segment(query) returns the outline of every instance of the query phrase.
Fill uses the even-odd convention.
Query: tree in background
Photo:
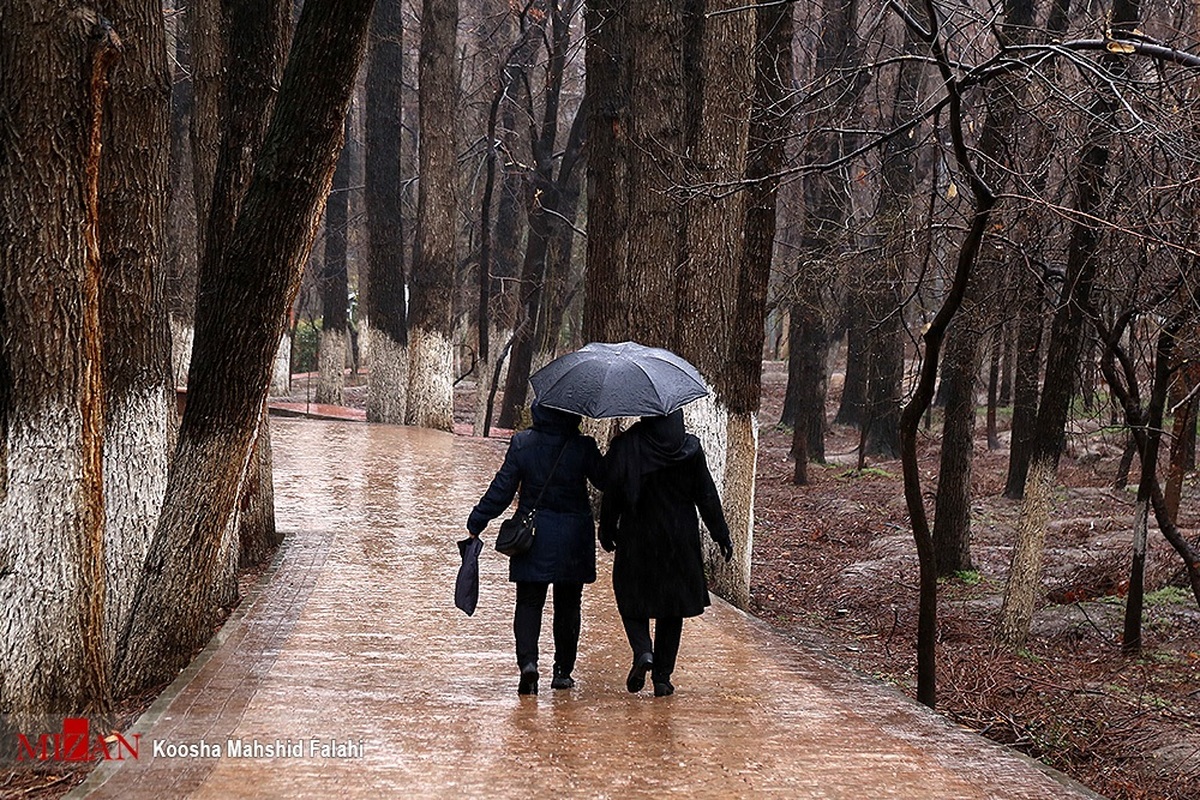
[[[403,12],[401,0],[377,0],[372,25],[366,81],[366,113],[365,197],[369,260],[365,304],[371,331],[369,342],[371,370],[367,412],[370,421],[401,424],[405,418],[408,364],[408,329],[405,293],[405,271],[401,187],[403,56]]]
[[[455,143],[457,104],[450,99],[457,96],[458,77],[455,43],[458,14],[458,0],[424,0],[421,21],[420,62],[420,174],[416,244],[410,281],[408,394],[405,418],[407,424],[450,431],[453,423],[453,277],[456,271],[457,173]]]
[[[315,398],[316,402],[337,405],[344,404],[345,368],[350,344],[348,332],[349,312],[349,294],[347,260],[352,163],[353,159],[352,128],[348,113],[345,135],[346,144],[341,151],[325,210],[325,242],[323,270],[321,282],[322,312],[321,336],[319,350],[319,377]]]

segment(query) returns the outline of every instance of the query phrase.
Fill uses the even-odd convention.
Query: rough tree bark
[[[366,415],[369,421],[402,424],[405,418],[408,364],[408,329],[405,296],[405,271],[401,202],[402,170],[403,10],[401,0],[377,0],[373,20],[366,85],[366,111],[365,198],[368,245],[367,314],[373,330],[369,341],[371,368]]]
[[[587,186],[588,228],[583,331],[587,341],[616,342],[626,324],[628,299],[622,293],[626,272],[625,255],[629,217],[625,204],[629,190],[630,174],[629,129],[631,117],[628,70],[630,57],[625,40],[625,16],[617,11],[625,5],[621,0],[587,0],[585,19],[587,35],[585,61],[588,93],[587,136],[589,155],[587,165]],[[604,214],[591,213],[592,209],[606,209]]]
[[[124,638],[118,644],[117,686],[126,693],[171,679],[210,634],[214,578],[219,569],[220,542],[236,510],[238,486],[247,469],[270,377],[271,365],[312,241],[342,142],[344,118],[364,46],[373,0],[306,0],[274,113],[220,271],[200,293],[212,299],[197,308],[197,333],[188,400],[169,477],[166,500]]]
[[[453,423],[453,350],[452,289],[456,263],[455,249],[457,212],[455,203],[457,177],[455,140],[457,110],[458,75],[455,39],[458,16],[458,0],[423,0],[419,61],[420,149],[417,236],[410,282],[409,331],[409,378],[405,419],[407,424],[450,431]]]
[[[108,0],[97,7],[123,37],[123,55],[113,71],[106,104],[99,190],[101,265],[101,314],[105,400],[104,450],[106,599],[105,647],[111,660],[116,637],[128,614],[139,574],[162,504],[176,409],[175,393],[170,378],[170,338],[164,293],[164,268],[170,97],[162,7],[158,0]]]
[[[104,559],[103,404],[100,290],[101,262],[98,201],[103,112],[109,71],[121,45],[117,34],[94,10],[69,2],[23,1],[0,4],[0,242],[0,424],[0,694],[2,750],[16,745],[12,733],[34,725],[45,731],[47,717],[105,711],[109,701],[108,660],[104,643],[105,564]]]

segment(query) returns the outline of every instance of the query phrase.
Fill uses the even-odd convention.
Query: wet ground
[[[453,606],[453,583],[465,518],[501,460],[503,443],[399,427],[332,421],[275,419],[273,430],[278,524],[289,535],[276,564],[202,656],[132,729],[141,735],[138,760],[100,766],[73,795],[100,798],[385,797],[523,797],[1050,798],[1095,797],[1067,779],[950,724],[893,691],[830,662],[814,646],[784,638],[759,621],[721,603],[685,625],[674,696],[630,695],[623,684],[630,660],[608,583],[609,556],[600,553],[601,579],[584,592],[584,625],[575,690],[552,691],[546,673],[552,657],[548,617],[544,627],[541,695],[519,697],[511,631],[512,593],[503,556],[484,548],[480,608],[470,619]]]

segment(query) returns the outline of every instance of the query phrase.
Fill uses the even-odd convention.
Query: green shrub
[[[321,327],[321,320],[301,320],[297,324],[293,335],[291,373],[304,373],[317,371],[317,359]]]

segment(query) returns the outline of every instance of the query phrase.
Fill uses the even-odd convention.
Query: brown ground
[[[973,473],[972,555],[977,573],[942,583],[939,602],[938,709],[951,719],[1042,760],[1110,798],[1200,798],[1200,611],[1188,590],[1168,586],[1181,561],[1153,528],[1142,655],[1123,656],[1120,643],[1133,504],[1133,490],[1112,490],[1122,439],[1120,432],[1076,432],[1060,475],[1063,481],[1047,538],[1044,594],[1027,648],[1016,654],[995,651],[990,640],[1005,580],[1019,503],[1001,498],[1009,451],[987,451],[981,423]],[[857,431],[834,425],[826,442],[830,465],[810,468],[810,487],[791,485],[790,432],[776,428],[787,378],[784,364],[768,363],[764,379],[751,611],[784,629],[817,631],[837,658],[914,696],[917,562],[903,496],[900,462],[870,460],[862,473],[855,472]],[[930,504],[937,484],[938,423],[920,445],[923,488]],[[1200,526],[1195,474],[1185,489],[1180,523],[1194,541]]]

